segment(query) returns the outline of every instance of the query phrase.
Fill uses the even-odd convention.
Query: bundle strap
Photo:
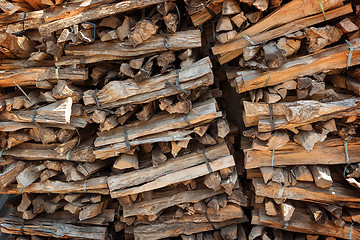
[[[283,195],[286,185],[284,184],[282,188],[279,189],[278,198],[278,199],[282,199]]]
[[[214,231],[215,229],[216,231],[216,228],[212,222],[211,221],[206,211],[205,210],[204,214],[207,220],[210,224]]]
[[[244,39],[248,41],[251,45],[255,45],[255,44],[252,39],[248,36],[242,33],[240,33],[241,37],[242,35]]]
[[[325,12],[322,2],[322,0],[318,0],[319,5],[320,7],[325,21],[327,21],[326,14],[325,16]]]
[[[348,141],[346,140],[344,140],[345,155],[346,159],[346,164],[347,164],[345,168],[344,169],[343,175],[345,179],[346,178],[346,174],[350,173],[349,172],[348,168],[350,165],[350,161],[348,151]]]
[[[269,108],[270,121],[271,131],[275,131],[275,126],[273,112],[273,104],[269,103],[271,104],[268,104]]]
[[[354,223],[353,222],[350,226],[349,238],[347,239],[352,240],[352,235],[353,227]]]
[[[349,53],[345,55],[349,56],[348,57],[347,60],[347,64],[346,68],[348,69],[350,65],[352,57],[353,51],[356,50],[360,50],[360,48],[354,48],[350,42],[351,41],[345,40],[346,42],[349,46]]]
[[[127,129],[127,125],[125,123],[124,126],[124,130],[123,128],[124,134],[124,135],[126,146],[127,151],[129,151],[131,146],[129,141]]]
[[[213,171],[209,162],[210,162],[205,153],[205,152],[204,148],[203,150],[198,150],[199,154],[200,153],[204,156],[206,165],[209,172],[210,173],[214,172]]]
[[[202,0],[202,3],[207,12],[212,16],[212,18],[216,17],[216,15],[208,6],[208,5],[205,0]],[[212,1],[212,0],[209,2],[211,3]]]
[[[275,153],[275,149],[273,149],[272,152],[271,167],[274,167],[274,159]]]

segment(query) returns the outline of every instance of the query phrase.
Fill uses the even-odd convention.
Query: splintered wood
[[[228,122],[223,111],[222,94],[213,71],[216,67],[208,54],[204,54],[204,34],[198,26],[213,18],[212,11],[217,14],[223,11],[223,0],[204,4],[193,1],[115,1],[109,0],[85,1],[37,0],[8,0],[0,2],[0,36],[0,169],[0,194],[9,196],[5,204],[11,213],[0,220],[0,231],[11,235],[11,239],[73,238],[106,240],[115,239],[159,239],[173,237],[196,237],[206,239],[210,236],[222,236],[226,239],[235,239],[239,233],[245,235],[243,224],[250,222],[242,209],[248,206],[248,199],[239,181],[234,146],[239,129]],[[233,5],[239,9],[235,2],[226,2],[228,15]]]
[[[359,64],[359,20],[350,4],[340,1],[315,1],[292,0],[274,8],[267,13],[273,1],[250,1],[254,9],[243,8],[243,14],[235,13],[215,19],[217,42],[211,47],[220,64],[228,63],[225,72],[230,85],[241,95],[242,119],[245,127],[240,145],[244,153],[244,166],[247,176],[252,182],[249,187],[251,197],[252,221],[253,226],[248,236],[250,239],[333,239],[338,238],[351,239],[359,238],[359,224],[352,216],[359,207],[359,163],[358,152],[359,80],[357,65]],[[242,6],[249,1],[241,1],[236,4]],[[224,42],[224,33],[228,36]],[[241,16],[245,16],[245,20],[241,20]]]
[[[3,204],[11,212],[0,219],[0,231],[12,235],[7,239],[22,240],[64,238],[109,240],[116,239],[251,240],[360,239],[360,166],[359,133],[360,73],[357,67],[360,63],[360,5],[357,1],[329,0],[202,0],[120,0],[71,1],[55,0],[2,0],[0,4],[0,176],[0,192],[4,198]]]

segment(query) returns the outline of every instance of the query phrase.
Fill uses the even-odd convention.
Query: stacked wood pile
[[[216,235],[231,240],[246,234],[240,223],[249,222],[242,208],[249,204],[238,179],[233,146],[239,128],[229,124],[220,108],[222,92],[215,86],[211,60],[201,52],[202,42],[201,31],[194,26],[190,18],[200,11],[189,3],[186,11],[184,5],[174,1],[132,0],[120,1],[98,0],[68,2],[44,10],[9,13],[1,17],[1,45],[0,104],[1,194],[18,194],[6,204],[13,208],[11,215],[0,220],[1,232],[12,234],[12,239],[56,238],[107,239],[119,238],[156,239],[175,237],[205,239]]]
[[[261,18],[273,2],[256,0],[248,3],[259,10],[252,13],[237,11],[239,4],[232,6],[232,15],[221,16],[216,23],[217,42],[212,48],[220,63],[228,65],[226,72],[228,80],[238,93],[243,93],[243,121],[246,128],[243,132],[241,147],[244,152],[244,165],[248,177],[252,183],[250,189],[252,212],[251,221],[253,225],[248,239],[318,239],[322,234],[324,239],[360,239],[360,223],[357,217],[359,212],[359,151],[358,125],[360,84],[358,69],[354,66],[360,64],[358,4],[339,1],[313,1],[293,0],[273,10],[266,17]],[[242,15],[240,27],[234,19],[240,19]],[[249,18],[250,13],[257,18]]]

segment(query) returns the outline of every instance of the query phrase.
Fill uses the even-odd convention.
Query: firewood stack
[[[312,1],[294,0],[274,9],[264,18],[260,17],[272,2],[256,0],[248,2],[259,10],[251,16],[258,16],[250,19],[248,13],[236,10],[240,4],[234,2],[232,15],[223,15],[214,22],[217,41],[212,50],[221,64],[227,63],[226,75],[231,85],[242,97],[244,130],[241,145],[244,152],[244,166],[251,183],[250,191],[252,211],[251,222],[253,226],[248,239],[318,239],[320,235],[324,235],[322,239],[360,239],[359,203],[360,199],[359,186],[359,150],[358,125],[360,84],[358,69],[354,66],[360,64],[359,39],[359,19],[353,12],[352,4],[341,1]],[[359,5],[354,3],[354,10],[358,11]],[[240,26],[236,23],[241,16]]]
[[[138,1],[128,0],[119,2],[100,0],[95,2],[73,1],[39,11],[6,13],[1,18],[1,45],[0,104],[1,194],[18,194],[6,204],[13,208],[11,215],[0,220],[1,232],[13,234],[12,239],[50,238],[110,239],[114,238],[157,239],[181,236],[185,238],[215,236],[222,236],[226,239],[235,239],[238,234],[246,234],[239,223],[249,222],[242,208],[249,204],[238,179],[233,146],[238,130],[236,126],[229,124],[219,105],[222,91],[215,86],[211,60],[201,52],[202,34],[189,19],[199,11],[189,3],[186,12],[185,5],[175,1],[151,0]]]

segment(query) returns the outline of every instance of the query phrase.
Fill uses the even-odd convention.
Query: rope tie
[[[267,87],[270,77],[270,72],[268,72],[268,76],[264,86],[264,88]]]
[[[216,15],[208,6],[208,5],[205,0],[202,0],[202,3],[207,12],[212,16],[212,18],[216,17]],[[213,1],[211,0],[209,3],[210,3]]]
[[[251,45],[255,45],[255,44],[251,39],[250,37],[242,33],[239,34],[244,37],[244,39],[248,41]]]
[[[183,118],[186,124],[191,125],[191,124],[188,119],[187,114],[186,116],[185,114]]]
[[[36,105],[33,111],[32,116],[32,123],[37,126],[37,127],[42,128],[42,127],[35,119],[36,112],[39,107],[39,106]]]
[[[168,39],[166,35],[163,33],[162,32],[162,36],[164,41],[164,45],[167,50],[170,51],[169,47],[168,46],[167,39]]]
[[[283,185],[283,187],[279,189],[278,198],[278,199],[282,199],[282,198],[286,185]]]
[[[83,186],[84,192],[86,192],[86,180],[85,178]]]
[[[33,104],[35,104],[26,93],[20,86],[21,85],[19,85],[12,79],[11,78],[12,81],[19,89],[28,100]]]
[[[25,235],[24,231],[23,227],[24,228],[26,220],[24,220],[20,228],[21,235]]]
[[[93,36],[95,42],[96,36],[96,25],[95,24],[90,22],[85,22],[89,24],[90,24],[94,27],[94,31]]]
[[[202,150],[199,149],[198,152],[204,156],[206,165],[209,172],[210,173],[214,172],[213,171],[211,167],[209,162],[210,162],[205,153],[205,150],[204,149]]]
[[[99,109],[100,108],[99,101],[96,94],[98,92],[98,88],[97,90],[96,88],[92,94],[92,98],[93,97],[96,103],[96,105]]]
[[[26,12],[24,12],[22,22],[22,28],[24,28],[20,31],[14,34],[15,36],[16,34],[16,36],[21,34],[25,32],[25,26]]]
[[[319,5],[321,9],[322,13],[324,17],[324,20],[327,21],[326,14],[325,16],[325,11],[321,0],[318,0]]]
[[[5,149],[5,147],[3,147],[0,152],[0,160],[2,160],[2,155]]]
[[[346,68],[348,69],[348,66],[349,68],[351,62],[352,56],[354,50],[360,50],[360,48],[354,48],[350,42],[351,41],[345,40],[346,42],[349,46],[349,53],[345,55],[349,56],[348,57],[347,60],[347,64]]]
[[[56,79],[61,80],[61,78],[59,76],[59,71],[60,67],[58,66],[56,66],[55,71],[55,75]]]
[[[294,173],[294,169],[297,167],[295,167],[291,169],[290,172],[293,176],[295,178],[296,178],[296,174]]]
[[[274,159],[275,153],[275,149],[273,149],[272,152],[271,167],[274,167]]]
[[[346,164],[347,164],[345,168],[344,169],[343,175],[345,179],[346,178],[346,174],[350,173],[349,172],[348,168],[350,164],[350,161],[348,151],[348,141],[344,140],[345,154],[346,160]]]
[[[285,222],[284,223],[284,227],[283,225],[282,230],[286,230],[289,225],[289,222],[287,221]]]
[[[79,146],[81,141],[81,136],[78,130],[78,129],[75,128],[76,132],[77,132],[78,136],[79,137],[75,148]],[[74,149],[70,149],[67,153],[66,156],[66,160],[70,161],[69,160],[70,155]]]
[[[270,121],[271,131],[275,131],[275,126],[273,112],[273,104],[270,104],[268,105],[269,107]]]
[[[182,88],[180,87],[179,76],[179,69],[176,69],[176,84],[174,84],[168,81],[166,81],[166,85],[168,85],[175,88],[179,91],[185,93],[187,95],[191,94],[190,93]]]
[[[215,226],[214,226],[209,217],[206,211],[205,210],[204,214],[208,222],[208,224],[209,222],[212,227],[214,231],[215,230],[216,230]]]
[[[349,238],[347,239],[351,240],[352,239],[352,235],[353,227],[354,223],[353,222],[350,226]]]
[[[129,151],[131,146],[129,140],[127,131],[127,127],[125,123],[124,125],[124,129],[123,132],[124,130],[124,135],[126,146],[127,151]]]
[[[20,191],[23,195],[24,191],[23,193],[23,187],[22,188],[21,186]]]

